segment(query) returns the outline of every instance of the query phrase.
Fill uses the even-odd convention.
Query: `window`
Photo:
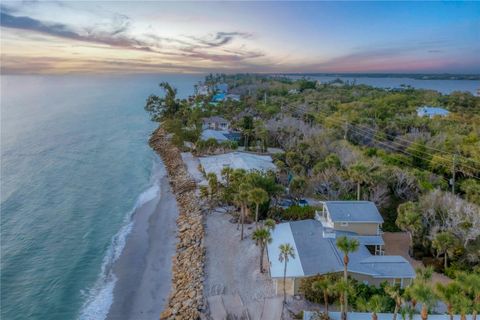
[[[401,278],[394,278],[392,282],[392,283],[394,286],[397,285],[402,286],[402,282],[403,282]]]
[[[341,226],[343,226],[344,227],[349,225],[348,222],[341,222]]]

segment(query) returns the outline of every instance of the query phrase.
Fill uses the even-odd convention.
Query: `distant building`
[[[240,100],[240,95],[234,94],[227,94],[226,96],[226,100],[231,100],[239,102]]]
[[[215,88],[217,92],[222,93],[227,93],[228,91],[228,84],[224,83],[219,83],[221,84],[216,84]]]
[[[427,117],[432,118],[436,116],[444,117],[448,115],[449,111],[443,108],[439,107],[426,106],[422,106],[417,109],[417,115],[420,117]]]
[[[350,261],[348,265],[349,274],[357,280],[366,284],[378,286],[384,281],[404,287],[411,283],[415,276],[415,271],[408,261],[400,256],[389,256],[383,255],[383,249],[384,243],[380,229],[383,220],[372,202],[364,201],[328,201],[323,203],[322,209],[316,213],[315,219],[295,221],[278,224],[272,232],[272,242],[267,246],[267,250],[271,277],[274,281],[277,292],[283,292],[283,279],[284,265],[278,260],[280,244],[289,243],[295,249],[295,258],[289,260],[287,267],[286,289],[288,294],[293,295],[298,293],[301,278],[317,275],[343,272],[343,254],[336,245],[336,238],[343,236],[356,239],[360,242],[359,249],[349,255]]]
[[[204,85],[198,85],[196,88],[196,95],[205,95],[205,96],[209,94],[210,93],[209,90],[208,86]]]
[[[220,181],[222,181],[221,172],[225,167],[229,167],[233,169],[243,169],[247,171],[252,171],[254,170],[263,172],[276,171],[276,167],[273,163],[271,157],[266,155],[257,155],[249,153],[239,152],[232,152],[224,154],[216,155],[198,158],[205,173],[215,173]]]
[[[224,118],[219,116],[211,116],[213,117],[203,118],[202,121],[202,127],[203,129],[224,130],[229,130],[230,126],[230,122]]]

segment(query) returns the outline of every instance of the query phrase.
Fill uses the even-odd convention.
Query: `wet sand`
[[[114,300],[107,317],[110,320],[122,320],[126,319],[139,320],[159,319],[160,314],[168,302],[168,296],[170,291],[172,275],[171,270],[172,264],[171,260],[175,253],[176,237],[176,220],[178,216],[178,211],[176,201],[168,183],[168,178],[165,176],[161,178],[160,189],[160,196],[148,202],[138,209],[134,216],[134,226],[128,237],[124,250],[114,266],[113,272],[118,279],[114,289]]]

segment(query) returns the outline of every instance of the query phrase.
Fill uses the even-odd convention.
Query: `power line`
[[[417,145],[425,147],[427,149],[429,149],[440,152],[450,155],[465,159],[474,163],[476,163],[480,165],[480,162],[470,158],[468,158],[458,154],[443,150],[432,147],[427,146],[415,141],[413,141],[396,136],[389,134],[385,132],[381,132],[391,138],[406,142],[407,143],[411,145]],[[356,126],[370,131],[375,132],[374,129],[360,125],[357,124]],[[315,112],[317,112],[326,115],[324,116],[329,116],[329,115],[319,110],[315,110]],[[470,169],[472,169],[476,171],[480,170],[480,169],[470,167]],[[309,112],[306,110],[301,110],[304,112]],[[298,109],[302,109],[302,107],[298,107]]]
[[[425,161],[429,162],[432,160],[419,156],[420,155],[415,155],[407,151],[399,149],[396,147],[391,145],[384,141],[382,141],[372,136],[371,139],[380,144],[387,147],[393,151],[409,155],[413,157],[421,159]],[[371,134],[376,132],[364,130],[366,129],[359,128],[354,125],[350,125],[352,130],[359,134]],[[329,118],[327,119],[331,121],[342,125],[345,123],[341,119]],[[467,176],[476,179],[480,180],[480,178],[466,172],[462,172]],[[479,170],[465,165],[463,167],[467,167],[475,171]],[[445,159],[447,158],[439,157],[447,161],[452,161],[452,165],[454,160]],[[322,112],[318,111],[318,112],[326,117],[329,116]],[[433,157],[431,153],[421,152],[423,153]],[[415,168],[419,169],[426,170],[425,169],[418,167]],[[391,143],[395,143],[395,141],[387,141]],[[404,146],[398,143],[396,143],[402,147]],[[448,180],[444,178],[445,181],[449,182]],[[412,165],[409,166],[413,167]]]
[[[436,156],[443,160],[448,162],[449,166],[452,162],[453,164],[453,159],[444,158],[443,156],[426,152],[424,151],[418,150],[416,151],[431,157]],[[349,126],[353,127],[357,126],[357,130],[361,130],[365,134],[371,134],[375,135],[377,132],[369,128],[358,126],[360,125],[349,124]],[[329,115],[321,111],[316,111],[325,117],[330,121],[337,122],[338,125],[340,120],[342,126],[345,122],[339,119],[331,118],[330,119]],[[414,157],[420,158],[426,161],[431,161],[431,159],[427,159],[423,158],[418,155],[414,155],[406,151],[397,149],[390,146],[388,146],[392,149],[398,152],[408,153],[410,155]],[[480,171],[480,168],[475,168],[470,166],[462,163],[456,165],[475,171],[473,172]],[[480,179],[480,178],[473,175],[467,172],[461,172],[473,178]],[[401,147],[406,147],[398,142],[393,141],[387,141],[397,145]],[[462,157],[466,159],[473,161],[473,160],[468,158]],[[372,139],[377,141],[379,140],[372,137]],[[300,107],[303,112],[307,112]],[[459,155],[453,154],[455,157]]]

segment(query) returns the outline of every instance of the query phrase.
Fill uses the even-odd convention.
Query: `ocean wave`
[[[113,293],[117,279],[112,268],[114,264],[120,256],[125,246],[127,238],[133,227],[133,223],[132,217],[136,210],[148,202],[156,198],[160,193],[160,178],[165,174],[165,170],[158,159],[154,159],[151,177],[151,186],[140,194],[137,199],[134,208],[126,215],[123,227],[114,235],[105,255],[102,264],[100,275],[94,286],[86,294],[86,299],[80,312],[79,320],[101,320],[106,319],[110,308],[113,302]]]

